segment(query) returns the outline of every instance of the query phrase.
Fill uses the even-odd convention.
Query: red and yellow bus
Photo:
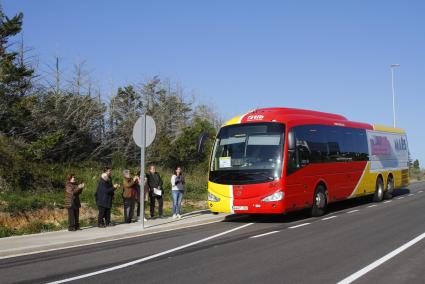
[[[405,131],[401,129],[349,121],[344,116],[316,111],[286,108],[265,108],[252,111],[244,115],[233,118],[222,127],[216,137],[210,163],[208,189],[208,208],[214,213],[218,212],[252,214],[258,213],[279,214],[306,208],[310,208],[313,216],[319,216],[324,213],[327,205],[333,202],[372,194],[375,202],[392,197],[393,190],[405,187],[409,184],[408,166],[408,145]]]

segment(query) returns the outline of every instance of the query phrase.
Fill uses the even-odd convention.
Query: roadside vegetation
[[[122,169],[131,169],[136,173],[140,159],[140,150],[132,141],[132,126],[143,111],[156,120],[157,132],[155,141],[147,150],[147,163],[156,165],[163,178],[166,192],[170,190],[170,176],[173,168],[178,165],[185,169],[187,184],[187,192],[183,206],[185,212],[206,207],[208,156],[211,145],[210,141],[203,153],[197,151],[198,137],[204,133],[213,136],[221,122],[213,106],[199,103],[192,92],[188,92],[178,83],[154,76],[143,81],[105,90],[96,84],[95,74],[88,72],[87,62],[81,59],[72,66],[63,66],[61,56],[52,57],[52,62],[39,62],[32,50],[26,47],[22,35],[23,17],[21,13],[12,17],[5,16],[0,7],[0,237],[61,229],[66,227],[66,211],[63,207],[65,178],[68,174],[75,173],[79,181],[84,181],[87,185],[81,197],[83,205],[81,212],[82,225],[92,224],[96,215],[94,194],[103,166],[113,166],[114,182],[121,183]],[[113,218],[117,221],[122,220],[122,199],[119,190],[114,199]],[[170,207],[168,193],[165,197],[166,215]]]
[[[421,181],[425,180],[425,170],[420,168],[420,165],[419,160],[416,160],[411,163],[411,164],[409,173],[411,182],[412,181]]]

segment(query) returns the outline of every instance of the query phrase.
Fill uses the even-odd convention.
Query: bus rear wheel
[[[383,182],[381,177],[379,177],[376,182],[376,187],[373,199],[374,202],[381,202],[383,200],[384,194],[384,187]]]
[[[323,215],[325,213],[327,204],[325,188],[321,185],[319,185],[316,189],[314,197],[313,204],[311,211],[311,215],[314,217],[318,217]]]
[[[392,176],[389,176],[387,180],[387,188],[385,192],[384,197],[386,199],[391,199],[393,196],[394,185],[394,181]]]

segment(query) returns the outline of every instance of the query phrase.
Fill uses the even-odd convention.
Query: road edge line
[[[244,228],[254,224],[255,223],[249,223],[214,235],[213,235],[194,242],[189,243],[185,245],[179,246],[175,248],[158,253],[139,259],[119,265],[104,269],[89,273],[73,277],[51,282],[48,282],[48,284],[58,284],[86,278],[97,275],[113,271],[131,266],[140,263],[162,256],[168,254],[184,249],[210,240],[233,232]]]
[[[351,283],[382,264],[391,259],[402,252],[420,241],[425,238],[425,232],[420,235],[394,250],[382,257],[378,259],[362,269],[354,273],[340,281],[336,283],[338,284],[347,284]]]

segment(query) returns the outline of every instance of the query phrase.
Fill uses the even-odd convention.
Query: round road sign
[[[145,115],[146,121],[146,129],[145,136],[142,129],[143,127],[143,117],[138,118],[133,128],[133,138],[135,143],[141,148],[143,143],[142,138],[144,136],[146,137],[145,144],[146,142],[145,147],[148,147],[154,140],[156,133],[156,127],[155,122],[151,116]]]

